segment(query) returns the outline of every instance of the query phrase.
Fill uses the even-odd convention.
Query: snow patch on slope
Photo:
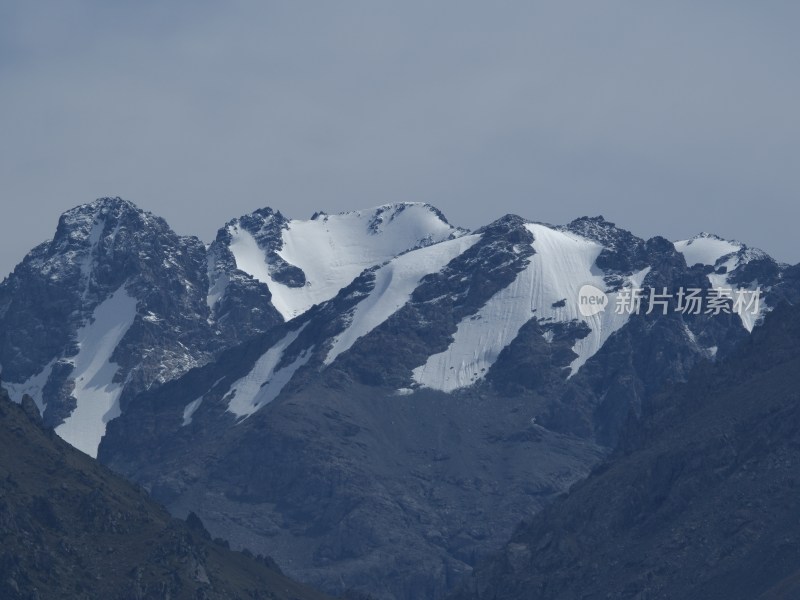
[[[599,351],[612,334],[623,327],[629,319],[629,315],[624,313],[620,314],[616,312],[615,308],[619,292],[611,292],[606,294],[609,299],[608,308],[603,312],[590,316],[580,316],[579,318],[588,324],[591,331],[588,336],[577,341],[572,349],[578,356],[570,365],[570,377],[574,375],[591,357]],[[647,267],[626,278],[624,287],[633,289],[640,288],[651,267]],[[597,284],[602,290],[602,278],[598,278]]]
[[[720,258],[732,253],[738,252],[743,246],[741,244],[721,238],[712,234],[702,233],[690,239],[674,242],[675,249],[681,253],[684,257],[688,266],[692,266],[695,264],[701,264],[714,266]]]
[[[574,375],[583,364],[600,349],[610,335],[624,325],[630,315],[618,314],[613,310],[617,294],[609,293],[608,307],[605,311],[592,316],[581,316],[578,307],[578,292],[583,285],[590,284],[605,290],[603,274],[594,264],[603,248],[600,244],[566,231],[555,230],[540,224],[525,225],[534,236],[533,246],[536,252],[512,284],[496,293],[476,314],[466,318],[458,326],[453,341],[444,352],[430,356],[424,365],[413,370],[413,378],[420,385],[449,392],[473,384],[484,377],[501,352],[517,335],[521,327],[532,318],[562,322],[581,320],[587,324],[591,331],[587,337],[577,341],[573,349],[578,356],[570,365],[570,375]],[[627,285],[640,285],[650,268],[629,276]],[[567,302],[562,307],[560,301],[566,298]]]
[[[235,225],[230,230],[232,240],[230,248],[236,260],[237,268],[248,273],[258,280],[267,284],[272,295],[272,303],[286,320],[302,314],[312,306],[332,298],[365,269],[381,264],[412,248],[445,240],[458,231],[443,220],[434,210],[423,204],[390,205],[371,210],[319,216],[309,220],[291,220],[282,232],[282,248],[278,253],[286,262],[299,268],[304,272],[307,283],[301,287],[290,287],[273,280],[270,276],[265,253],[251,234]]]
[[[234,414],[239,418],[248,417],[276,398],[297,370],[309,361],[313,349],[307,349],[288,366],[278,368],[285,350],[295,341],[306,325],[305,324],[297,330],[289,333],[258,359],[249,373],[235,382],[231,387],[229,394],[225,397],[228,402],[228,411]]]
[[[206,395],[218,385],[218,384],[226,378],[223,376],[216,381],[206,392],[187,404],[184,409],[182,426],[187,426],[192,422],[193,416],[200,406]]]
[[[627,322],[629,315],[615,312],[617,292],[609,292],[606,310],[590,316],[583,316],[579,309],[579,290],[583,285],[588,284],[602,290],[606,288],[603,271],[596,266],[595,262],[603,248],[601,244],[568,232],[556,230],[537,224],[529,224],[528,228],[534,236],[533,246],[536,252],[531,261],[533,269],[530,305],[538,319],[566,322],[580,320],[588,325],[590,332],[587,336],[576,341],[572,349],[577,355],[570,365],[570,376],[574,375],[605,343],[610,336]],[[647,267],[629,276],[622,287],[640,286],[651,268]],[[568,299],[562,307],[559,299]]]
[[[96,307],[91,321],[77,332],[78,354],[70,359],[74,366],[71,376],[75,386],[72,395],[77,401],[77,407],[64,422],[56,428],[56,433],[73,446],[95,458],[101,439],[105,433],[106,423],[120,415],[118,400],[124,384],[113,381],[118,369],[117,365],[110,360],[115,349],[135,319],[137,300],[129,295],[123,286],[102,303]]]
[[[17,403],[21,403],[23,396],[27,394],[33,399],[41,414],[43,414],[46,408],[43,399],[43,389],[51,375],[52,369],[56,359],[53,359],[38,373],[22,383],[13,383],[4,380],[2,383],[8,392],[11,399]]]
[[[98,219],[94,221],[88,237],[88,248],[85,255],[80,264],[81,276],[83,283],[82,299],[86,297],[88,293],[91,281],[91,275],[96,254],[96,248],[102,238],[105,225],[105,219]]]
[[[712,234],[702,233],[689,240],[679,241],[674,243],[676,249],[683,254],[689,266],[699,263],[715,267],[715,272],[709,273],[707,278],[712,288],[727,290],[733,290],[734,298],[738,290],[746,290],[751,289],[735,286],[730,283],[730,276],[733,271],[753,260],[767,256],[762,251],[755,249],[747,249],[743,244],[721,238]],[[763,301],[759,301],[758,310],[754,311],[746,310],[737,311],[743,326],[750,333],[763,316],[767,308]]]
[[[739,267],[747,263],[751,257],[747,256],[747,253],[738,253],[731,256],[723,263],[717,267],[717,270],[725,272],[713,273],[709,273],[707,276],[712,288],[727,290],[731,290],[734,298],[739,294],[746,294],[757,287],[757,281],[752,289],[739,287],[731,284],[729,278],[732,272]],[[739,310],[734,309],[740,318],[743,326],[750,334],[756,324],[761,320],[767,311],[767,307],[762,298],[759,298],[758,305],[753,307],[755,310],[750,309],[746,306],[748,298],[744,298],[744,306]]]
[[[87,277],[91,270],[93,258],[96,252],[96,248],[102,237],[105,225],[105,219],[98,219],[94,221],[87,240],[88,247],[86,255],[81,264],[81,271],[83,276]]]
[[[183,419],[182,426],[186,426],[190,424],[192,420],[193,415],[199,407],[203,400],[205,396],[201,396],[187,404],[184,410],[183,415]]]
[[[221,273],[217,275],[214,270],[214,264],[217,262],[215,254],[212,250],[207,257],[207,274],[210,285],[206,299],[207,306],[212,312],[217,302],[224,296],[226,290],[230,279],[228,273]]]
[[[719,273],[715,272],[709,273],[707,277],[710,283],[713,288],[724,288],[729,287],[728,279],[730,274],[738,265],[738,259],[736,255],[733,255],[720,265],[717,269],[724,272]]]
[[[253,235],[246,230],[235,225],[233,225],[230,230],[231,238],[230,249],[234,256],[236,263],[238,269],[247,273],[259,281],[269,284],[271,280],[267,266],[265,253],[259,246]]]
[[[448,263],[468,249],[480,239],[480,235],[470,235],[412,251],[398,257],[381,267],[375,274],[375,284],[368,296],[355,307],[350,324],[347,329],[336,337],[324,361],[325,365],[329,365],[341,354],[350,349],[357,340],[379,326],[410,300],[412,294],[422,278],[429,274],[438,272],[445,267]]]

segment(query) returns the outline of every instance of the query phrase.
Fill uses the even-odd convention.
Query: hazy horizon
[[[438,207],[453,224],[474,229],[507,213],[556,224],[599,214],[643,238],[659,235],[675,240],[707,231],[761,248],[782,262],[800,263],[795,229],[800,213],[800,84],[794,60],[800,48],[794,29],[800,6],[782,1],[764,8],[743,2],[646,6],[627,2],[461,2],[421,3],[355,2],[282,5],[241,0],[223,6],[210,2],[112,4],[89,0],[66,4],[48,0],[36,4],[13,0],[0,7],[0,75],[3,81],[0,148],[3,217],[0,221],[0,279],[35,245],[52,237],[60,213],[101,196],[121,196],[166,219],[178,233],[196,235],[208,243],[227,220],[268,205],[292,218],[308,218],[314,211],[337,212],[403,201],[426,202]]]

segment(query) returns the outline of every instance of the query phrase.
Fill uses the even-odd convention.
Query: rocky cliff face
[[[94,455],[107,421],[116,416],[132,395],[177,376],[207,361],[213,354],[215,342],[207,322],[205,248],[198,239],[176,236],[164,221],[118,198],[107,198],[69,211],[61,217],[53,240],[36,247],[0,286],[0,362],[3,376],[15,400],[26,392],[37,401],[45,422],[82,450]]]
[[[269,256],[273,262],[286,266],[284,270],[274,269],[273,274],[277,271],[292,273],[292,266],[286,264],[276,253],[281,247],[281,235],[288,222],[282,215],[267,208],[233,221],[219,231],[208,252],[208,267],[209,285],[208,306],[221,334],[234,342],[241,342],[255,334],[267,331],[284,320],[271,303],[272,295],[267,284],[255,278],[250,274],[238,269],[236,259],[231,249],[233,234],[239,227],[252,236],[254,241],[261,244],[264,260]],[[300,285],[306,283],[301,271],[295,274],[296,280],[289,275],[283,280]]]

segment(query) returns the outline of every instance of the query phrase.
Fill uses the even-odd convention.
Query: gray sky
[[[626,2],[455,1],[158,1],[3,0],[0,9],[0,278],[37,243],[52,236],[60,212],[100,196],[119,195],[166,218],[179,233],[193,233],[208,241],[227,219],[269,205],[292,217],[306,218],[316,210],[334,212],[398,201],[425,201],[440,207],[454,224],[475,228],[508,212],[559,224],[581,215],[601,214],[643,237],[660,234],[676,239],[705,229],[763,248],[782,261],[799,262],[800,182],[800,4],[787,1]]]

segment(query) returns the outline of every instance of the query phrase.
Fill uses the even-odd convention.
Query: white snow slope
[[[593,264],[603,247],[597,243],[574,234],[537,224],[525,225],[534,234],[533,246],[536,252],[512,284],[495,294],[477,313],[461,322],[448,349],[441,353],[430,356],[426,363],[413,371],[414,380],[422,386],[449,392],[472,384],[481,379],[496,360],[501,350],[514,339],[523,325],[532,318],[545,319],[562,322],[578,319],[585,321],[591,330],[590,334],[576,343],[573,349],[578,356],[570,365],[570,375],[574,375],[586,361],[599,350],[611,334],[623,326],[629,317],[614,311],[617,293],[609,293],[608,309],[590,317],[582,316],[578,309],[578,293],[583,284],[591,284],[602,290],[606,288],[601,271]],[[632,275],[626,285],[640,286],[649,268]],[[564,307],[553,307],[554,303],[566,299]]]
[[[209,389],[197,398],[186,405],[184,409],[182,426],[186,426],[192,423],[194,413],[199,409],[206,395],[216,387],[226,377],[222,377],[215,382]]]
[[[342,353],[350,349],[357,340],[377,327],[408,302],[414,290],[425,275],[438,272],[445,267],[448,263],[468,249],[480,239],[480,235],[469,235],[409,252],[398,257],[379,268],[375,274],[375,283],[373,289],[355,308],[348,328],[335,338],[324,362],[328,366]]]
[[[713,289],[717,288],[743,290],[750,289],[731,285],[729,278],[731,273],[751,260],[765,256],[763,251],[756,249],[747,249],[743,252],[744,245],[737,242],[726,240],[712,234],[702,233],[690,239],[674,242],[675,248],[683,254],[689,266],[699,263],[716,267],[718,270],[724,267],[725,273],[709,273],[707,277]],[[738,312],[743,326],[748,332],[752,332],[754,327],[765,314],[767,307],[762,300],[755,311],[749,310]],[[752,290],[758,286],[758,282],[754,283]]]
[[[39,409],[40,413],[43,413],[46,407],[43,401],[42,390],[51,375],[52,369],[56,359],[53,359],[38,373],[22,383],[14,383],[3,380],[3,385],[8,392],[11,399],[17,403],[21,403],[22,397],[26,394],[32,398]]]
[[[712,234],[702,233],[690,239],[673,242],[676,250],[684,255],[687,265],[691,267],[696,264],[701,264],[714,266],[719,259],[729,254],[737,252],[742,248],[742,244],[720,238]]]
[[[732,285],[729,279],[732,272],[738,268],[746,264],[751,258],[763,253],[759,250],[748,249],[745,253],[738,253],[727,258],[718,268],[725,267],[726,273],[709,273],[707,276],[713,288],[733,289],[734,295],[741,290],[755,290],[758,286],[758,281],[754,282],[752,286],[747,288],[743,288],[739,286]],[[757,310],[742,310],[738,312],[740,318],[743,326],[750,334],[756,324],[762,319],[768,309],[762,298],[758,303]]]
[[[265,253],[250,233],[235,225],[229,229],[232,239],[230,247],[239,269],[267,284],[272,295],[272,303],[286,320],[298,316],[314,305],[332,298],[366,268],[382,264],[406,251],[419,246],[442,241],[459,232],[440,218],[428,205],[410,203],[399,205],[389,205],[369,210],[349,212],[333,215],[322,215],[310,220],[292,220],[282,234],[283,248],[278,254],[289,263],[303,270],[308,284],[298,288],[292,288],[272,280],[269,274]],[[369,227],[373,221],[376,225],[374,230]]]
[[[240,418],[249,416],[276,398],[298,369],[309,361],[314,347],[305,350],[298,358],[289,365],[282,368],[277,368],[287,347],[294,342],[306,325],[302,327],[288,334],[259,358],[249,373],[234,383],[225,399],[228,400],[228,411]],[[184,421],[188,416],[185,412]],[[197,409],[196,405],[191,412]]]
[[[112,382],[119,366],[110,361],[111,355],[133,322],[136,315],[136,299],[130,296],[123,286],[96,308],[91,321],[77,332],[79,351],[77,355],[69,359],[75,366],[70,378],[74,380],[75,386],[72,396],[77,399],[77,406],[65,422],[56,428],[56,433],[70,444],[89,455],[95,457],[107,423],[120,414],[118,402],[123,384]]]

